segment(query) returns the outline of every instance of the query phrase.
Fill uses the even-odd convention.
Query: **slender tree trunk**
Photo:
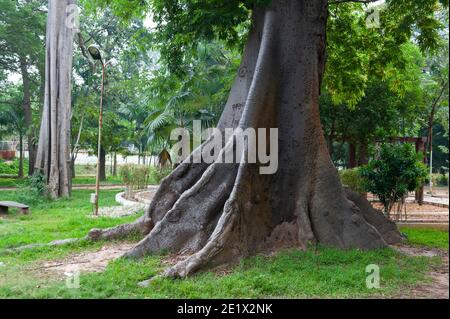
[[[117,152],[114,152],[113,163],[113,169],[112,174],[115,178],[117,175]]]
[[[106,153],[103,147],[101,147],[100,152],[100,181],[106,181]]]
[[[79,150],[79,143],[81,136],[81,135],[83,128],[84,118],[84,114],[81,118],[76,141],[71,152],[71,166],[72,178],[73,180],[76,176],[75,165],[76,160]]]
[[[358,166],[362,166],[368,164],[368,148],[367,143],[363,142],[361,142],[359,148],[358,162]]]
[[[49,195],[54,198],[71,196],[71,169],[70,126],[71,104],[71,80],[74,30],[70,22],[68,6],[75,4],[73,0],[50,0],[48,4],[48,12],[46,42],[45,91],[44,104],[35,167],[44,173],[48,183]]]
[[[221,164],[222,155],[233,148],[233,138],[228,140],[217,161],[213,163],[189,164],[187,160],[177,167],[170,176],[164,179],[145,215],[133,223],[105,230],[93,229],[88,236],[92,239],[114,238],[138,231],[146,237],[125,255],[136,258],[165,250],[191,255],[165,271],[163,276],[184,277],[200,269],[231,262],[259,251],[288,244],[305,249],[318,243],[343,249],[352,248],[366,249],[384,247],[401,239],[395,225],[371,207],[370,203],[358,194],[343,188],[337,172],[331,161],[321,127],[319,111],[319,91],[325,64],[327,0],[272,0],[268,7],[254,9],[252,28],[237,76],[218,126],[221,131],[227,128],[279,128],[278,171],[272,175],[260,175],[258,164],[245,163],[248,153],[244,151],[242,162],[237,164]],[[190,156],[191,160],[202,150],[198,149]]]
[[[357,167],[356,150],[356,146],[354,142],[349,142],[349,146],[348,153],[349,151],[348,160],[348,168],[351,169]]]
[[[75,163],[75,158],[71,158],[71,161],[70,166],[72,175],[71,177],[72,179],[76,178]]]
[[[23,134],[21,133],[19,133],[19,165],[18,174],[18,178],[22,178],[24,177],[23,166]]]
[[[439,104],[440,100],[442,97],[448,84],[448,80],[445,80],[442,84],[441,88],[438,95],[431,105],[431,109],[428,121],[427,147],[427,151],[431,153],[432,149],[432,139],[434,120],[435,114]]]
[[[29,66],[26,57],[20,56],[20,65],[22,77],[23,89],[23,105],[25,124],[27,129],[28,155],[29,162],[28,173],[29,176],[33,175],[34,169],[35,156],[34,133],[32,119],[31,98],[31,94],[30,81],[28,69]]]

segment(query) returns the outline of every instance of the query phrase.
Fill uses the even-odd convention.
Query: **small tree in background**
[[[150,171],[149,167],[144,165],[139,165],[129,164],[121,167],[120,174],[122,178],[123,182],[126,186],[126,197],[131,200],[134,196],[135,191],[142,190],[146,188],[148,184]]]
[[[423,164],[421,154],[416,153],[414,147],[410,144],[384,144],[381,147],[378,157],[370,161],[367,165],[360,168],[360,173],[364,180],[364,187],[367,191],[377,195],[384,206],[384,213],[389,217],[392,208],[395,203],[403,198],[409,191],[413,191],[419,187],[426,179],[428,175],[426,165]]]

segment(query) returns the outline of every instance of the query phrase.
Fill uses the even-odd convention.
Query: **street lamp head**
[[[91,56],[94,60],[98,60],[102,61],[101,53],[99,48],[97,46],[93,45],[92,45],[88,47],[88,51]]]

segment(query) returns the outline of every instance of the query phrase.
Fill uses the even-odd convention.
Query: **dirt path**
[[[431,299],[449,299],[449,250],[433,249],[421,247],[401,246],[399,247],[393,247],[397,250],[409,256],[418,256],[433,257],[438,256],[442,258],[442,264],[437,267],[434,267],[427,275],[432,279],[431,283],[420,284],[411,288],[408,292],[404,292],[395,298]]]
[[[112,243],[106,245],[95,251],[84,252],[70,255],[61,260],[47,261],[42,262],[38,267],[32,270],[36,272],[41,276],[48,277],[56,277],[61,278],[77,272],[83,273],[84,272],[101,272],[105,270],[109,262],[122,256],[128,250],[135,246],[135,243]]]

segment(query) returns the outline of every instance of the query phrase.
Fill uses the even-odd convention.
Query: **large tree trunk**
[[[329,156],[319,117],[319,90],[325,63],[325,35],[327,16],[327,0],[273,0],[269,7],[254,9],[253,25],[238,74],[218,126],[220,130],[231,127],[250,128],[279,128],[279,169],[274,175],[260,175],[258,164],[205,164],[181,164],[162,182],[145,216],[133,223],[105,230],[92,230],[89,235],[90,239],[114,238],[138,231],[146,237],[125,256],[138,257],[164,250],[188,254],[187,258],[165,271],[164,276],[184,277],[200,269],[234,261],[267,248],[287,243],[305,249],[313,243],[342,248],[378,248],[402,240],[396,227],[359,195],[344,189]],[[228,140],[223,152],[232,148],[232,140]]]
[[[35,156],[36,148],[34,144],[34,133],[32,120],[31,97],[31,91],[29,74],[28,69],[28,63],[26,57],[20,56],[20,65],[22,77],[23,89],[23,105],[25,124],[27,128],[28,156],[29,161],[28,170],[28,174],[29,176],[33,175],[34,169]]]
[[[70,127],[71,103],[71,81],[73,46],[73,27],[68,23],[70,20],[68,6],[73,5],[75,0],[50,0],[48,6],[48,13],[46,43],[45,93],[38,147],[35,166],[38,170],[42,171],[46,177],[49,188],[49,195],[53,198],[70,196],[71,188]]]

